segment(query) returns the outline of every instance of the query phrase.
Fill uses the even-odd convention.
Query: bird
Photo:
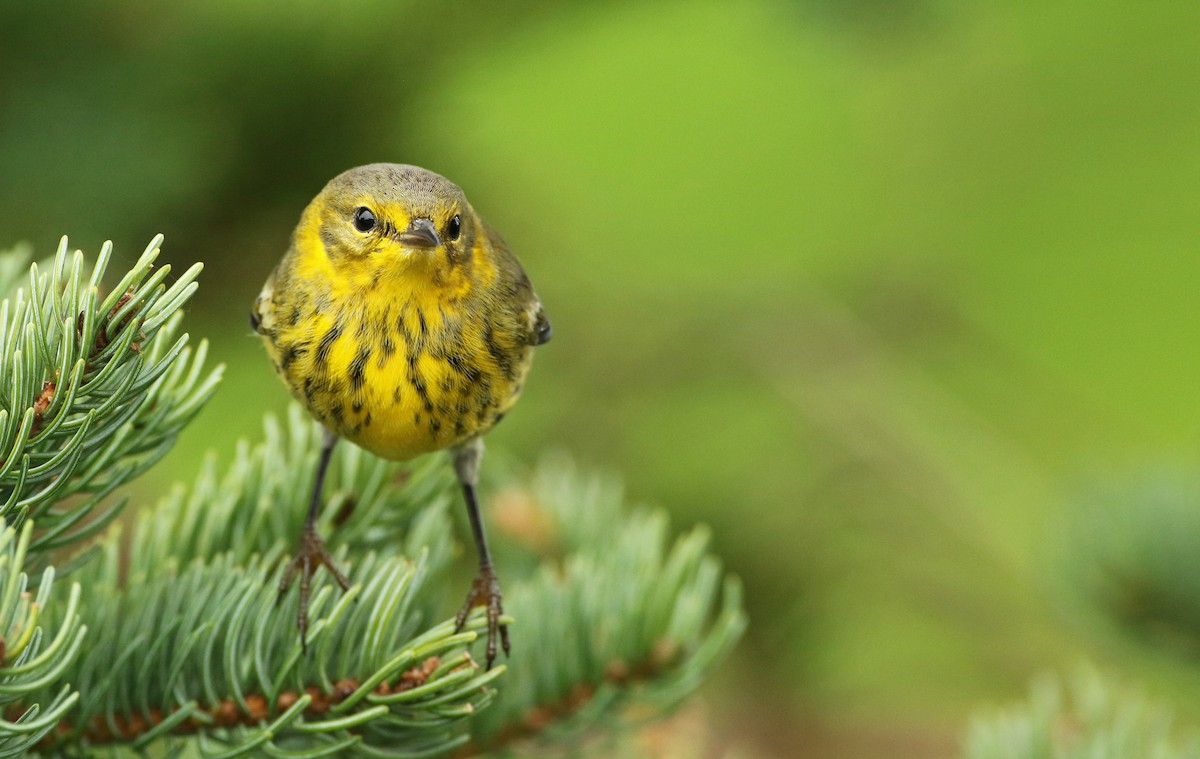
[[[329,554],[317,528],[323,482],[335,444],[342,438],[385,459],[404,460],[435,451],[447,451],[460,486],[478,556],[478,569],[455,624],[460,631],[473,608],[485,606],[487,622],[486,668],[492,668],[498,641],[507,657],[510,647],[499,582],[485,536],[477,491],[484,436],[509,412],[522,392],[536,347],[552,337],[551,323],[522,266],[498,232],[479,216],[459,186],[437,173],[411,164],[377,163],[351,168],[330,180],[303,211],[286,250],[251,307],[251,320],[280,379],[324,429],[311,498],[295,555],[285,569],[278,591],[281,600],[297,574],[301,585],[297,620],[302,646],[306,646],[308,605],[313,575],[323,565],[345,591],[351,584]]]

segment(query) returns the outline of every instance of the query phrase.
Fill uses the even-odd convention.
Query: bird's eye
[[[459,238],[461,231],[461,220],[460,215],[455,215],[448,223],[446,231],[446,236],[448,240],[453,241]]]
[[[369,209],[365,207],[360,207],[353,213],[353,222],[355,227],[358,231],[363,233],[371,231],[376,226],[377,220],[375,214]]]

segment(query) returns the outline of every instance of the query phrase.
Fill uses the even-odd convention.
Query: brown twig
[[[189,717],[173,728],[172,733],[180,735],[190,735],[209,728],[227,728],[239,725],[250,726],[262,723],[294,706],[304,694],[312,699],[304,714],[311,717],[325,715],[359,688],[360,684],[355,678],[344,678],[335,682],[331,693],[326,693],[314,686],[309,686],[301,693],[290,690],[280,693],[272,709],[268,708],[267,698],[260,694],[247,694],[244,699],[247,708],[243,710],[233,698],[225,698],[213,707],[197,710],[208,718]],[[54,730],[39,742],[39,747],[44,748],[82,738],[92,744],[127,742],[135,740],[176,712],[177,708],[165,712],[161,709],[152,708],[145,714],[114,715],[111,725],[104,715],[95,715],[81,731],[68,720],[61,720]],[[441,664],[441,659],[434,655],[400,675],[394,685],[383,682],[372,691],[380,695],[406,691],[423,684]],[[15,720],[24,712],[25,706],[16,703],[7,710],[6,719]]]
[[[520,741],[534,738],[556,722],[576,714],[588,704],[595,695],[599,683],[580,682],[575,684],[557,701],[533,706],[515,723],[503,729],[486,742],[470,741],[454,754],[454,759],[469,759],[507,748]],[[665,638],[658,642],[648,658],[632,666],[621,659],[610,661],[605,668],[603,681],[621,686],[629,686],[648,681],[654,678],[678,659],[680,652],[678,644]]]
[[[132,287],[120,297],[96,332],[95,339],[88,358],[94,357],[104,350],[112,341],[113,337],[109,333],[110,322],[116,315],[131,299],[133,292]],[[115,327],[114,333],[119,333],[130,321],[136,314],[140,307],[132,309]],[[82,335],[85,319],[84,313],[80,312],[77,319],[77,332]],[[140,340],[145,340],[145,335],[139,332],[139,340],[130,344],[130,349],[138,353],[141,347]]]
[[[43,428],[43,416],[48,409],[52,402],[57,388],[57,383],[53,381],[45,381],[41,391],[35,400],[33,405],[34,413],[34,419],[31,432],[31,435],[35,435]]]

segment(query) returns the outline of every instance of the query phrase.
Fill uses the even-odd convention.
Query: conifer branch
[[[464,591],[448,572],[456,550],[449,510],[457,496],[454,478],[443,456],[402,465],[382,461],[351,445],[339,446],[329,475],[321,528],[356,585],[343,595],[321,574],[315,582],[307,656],[296,633],[294,594],[276,602],[282,559],[300,530],[319,445],[319,427],[294,406],[284,426],[268,418],[262,444],[240,444],[224,474],[210,456],[191,486],[175,488],[155,509],[143,509],[126,529],[106,529],[65,605],[51,595],[52,567],[43,572],[36,603],[5,590],[1,630],[18,650],[14,686],[6,692],[0,669],[0,701],[10,722],[0,724],[0,747],[54,757],[184,748],[214,756],[408,756],[487,751],[523,739],[552,740],[631,717],[668,709],[688,693],[736,641],[745,625],[738,586],[708,553],[702,529],[671,541],[664,513],[626,507],[619,490],[603,479],[579,477],[565,459],[546,460],[529,489],[508,487],[499,495],[495,520],[513,544],[499,555],[512,623],[520,632],[510,664],[483,671],[469,654],[483,618],[477,613],[459,634],[445,617]],[[0,358],[10,380],[0,388],[0,448],[6,451],[0,482],[11,542],[9,586],[24,590],[24,554],[73,543],[100,530],[121,503],[83,520],[113,489],[153,464],[210,394],[220,371],[205,373],[203,343],[193,356],[174,334],[198,266],[168,288],[166,269],[152,270],[158,239],[114,289],[102,296],[98,283],[112,251],[108,245],[88,278],[78,253],[68,262],[65,241],[46,274],[34,265],[29,285],[0,307]]]
[[[286,426],[270,415],[264,419],[264,440],[255,446],[240,440],[227,471],[220,475],[216,455],[208,455],[191,487],[175,486],[156,511],[172,518],[153,519],[148,513],[136,521],[129,563],[131,581],[153,576],[169,563],[183,565],[195,559],[230,552],[236,562],[246,562],[252,555],[288,551],[302,528],[321,444],[321,429],[294,403],[289,408]],[[320,528],[331,544],[345,543],[352,553],[380,550],[412,556],[427,547],[434,570],[443,570],[452,552],[452,530],[446,514],[453,500],[455,479],[441,457],[433,456],[404,464],[381,459],[346,443],[335,448],[327,476]]]
[[[66,546],[97,533],[120,511],[123,501],[104,503],[115,488],[142,473],[170,449],[178,433],[212,393],[222,368],[205,373],[203,368],[207,347],[203,341],[193,353],[186,334],[177,337],[179,310],[195,290],[201,264],[194,265],[168,286],[171,266],[153,267],[162,237],[153,239],[135,265],[106,296],[100,284],[112,256],[112,245],[106,242],[89,274],[80,251],[69,256],[66,237],[46,270],[33,263],[26,284],[0,304],[0,366],[5,367],[0,384],[0,519],[16,527],[29,518],[36,519],[39,530],[29,549],[35,554]],[[27,250],[1,256],[7,260],[0,272],[6,279],[30,258]],[[84,520],[103,503],[101,513]]]
[[[31,537],[33,523],[27,521],[20,531],[7,527],[0,529],[0,716],[0,757],[26,755],[58,722],[77,701],[79,693],[63,683],[63,671],[74,662],[87,631],[79,616],[80,590],[78,584],[71,587],[65,608],[56,608],[60,600],[52,602],[51,591],[54,584],[55,569],[48,567],[42,572],[35,592],[29,589],[29,579],[22,571]],[[57,624],[45,626],[47,616],[57,617]]]
[[[1142,757],[1157,759],[1200,759],[1200,746],[1194,733],[1188,738],[1180,738],[1167,709],[1134,692],[1129,692],[1105,680],[1093,671],[1084,671],[1075,677],[1067,693],[1055,679],[1043,678],[1034,684],[1029,700],[1024,704],[976,717],[970,725],[963,752],[964,759],[1080,759]]]
[[[532,736],[563,735],[596,727],[637,705],[657,714],[688,694],[737,639],[744,624],[736,582],[722,577],[700,530],[670,543],[663,513],[625,510],[618,491],[574,474],[565,460],[549,460],[539,469],[533,509],[547,499],[545,521],[571,523],[558,546],[568,553],[530,564],[527,576],[507,582],[512,621],[523,637],[512,660],[485,673],[468,652],[483,619],[479,614],[456,636],[451,621],[431,621],[458,602],[462,588],[447,582],[453,534],[447,510],[455,483],[442,456],[423,460],[410,470],[345,445],[335,456],[330,475],[332,499],[345,501],[356,492],[355,509],[328,517],[341,562],[356,585],[345,596],[322,574],[315,584],[308,656],[301,655],[292,595],[277,605],[275,591],[289,532],[299,529],[308,492],[293,484],[311,474],[320,428],[293,408],[286,429],[268,419],[265,441],[252,448],[244,444],[223,477],[209,460],[190,489],[176,489],[159,507],[138,514],[127,546],[115,530],[101,540],[103,560],[86,573],[83,612],[95,631],[70,677],[83,694],[79,706],[42,748],[50,754],[89,751],[112,742],[143,746],[155,739],[175,742],[203,735],[200,746],[216,751],[312,751],[314,756],[348,752],[373,756],[442,753],[471,741],[471,754]],[[575,524],[582,509],[600,509],[603,517],[583,519],[584,529]],[[128,554],[127,580],[121,581],[123,550]],[[385,539],[379,525],[395,530]]]
[[[699,527],[672,541],[664,511],[627,507],[619,483],[610,477],[580,474],[567,457],[549,456],[536,469],[530,489],[508,489],[496,505],[506,539],[500,545],[524,545],[526,556],[538,560],[529,577],[506,595],[506,606],[517,621],[531,620],[537,629],[527,632],[534,655],[514,656],[497,704],[472,723],[475,753],[486,752],[524,738],[574,744],[586,731],[628,720],[633,712],[657,716],[679,704],[727,654],[746,628],[740,584],[735,577],[724,577],[718,561],[707,552],[708,531]]]

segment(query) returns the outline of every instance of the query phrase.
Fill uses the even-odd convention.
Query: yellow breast
[[[269,355],[285,384],[319,421],[335,433],[383,457],[401,460],[460,443],[488,431],[517,400],[532,358],[532,349],[487,295],[456,289],[404,288],[401,283],[373,280],[333,285],[318,272],[285,271],[286,287],[269,285],[260,301],[270,327],[263,332]]]

